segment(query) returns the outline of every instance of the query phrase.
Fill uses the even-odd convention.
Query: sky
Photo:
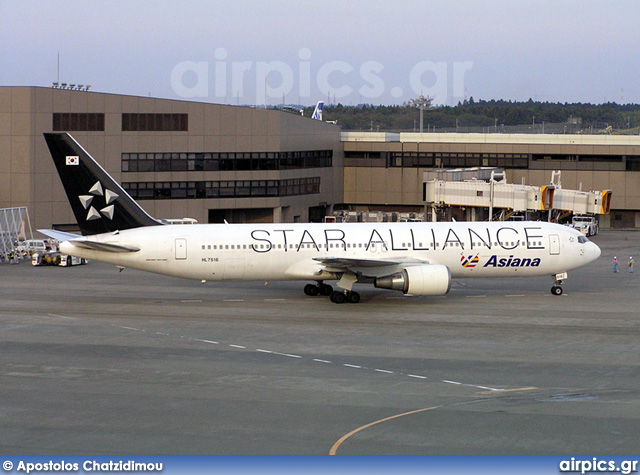
[[[0,0],[0,85],[51,86],[54,82],[90,85],[92,91],[242,105],[314,104],[318,101],[347,104],[400,104],[423,95],[434,99],[434,104],[454,105],[467,98],[523,101],[640,103],[640,63],[636,45],[640,44],[640,3],[635,0],[605,1],[580,0],[372,1],[359,0],[287,1],[278,0],[158,1],[66,1]]]

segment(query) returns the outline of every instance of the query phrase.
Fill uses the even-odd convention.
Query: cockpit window
[[[578,242],[582,244],[589,242],[589,240],[584,236],[579,236],[578,238]]]

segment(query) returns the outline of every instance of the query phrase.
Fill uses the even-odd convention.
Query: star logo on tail
[[[87,195],[81,195],[78,197],[82,205],[87,212],[86,220],[89,221],[99,219],[103,216],[112,221],[114,214],[114,206],[112,203],[120,196],[113,191],[103,188],[101,184],[98,180],[89,191]],[[98,201],[97,197],[103,197],[104,201],[104,207],[101,208],[94,201]],[[99,210],[95,208],[100,208]]]

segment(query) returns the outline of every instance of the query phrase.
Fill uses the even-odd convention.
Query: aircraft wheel
[[[344,303],[346,299],[344,293],[339,291],[333,291],[331,294],[330,299],[333,303],[340,304]]]
[[[309,296],[317,296],[319,292],[318,287],[315,285],[311,284],[307,284],[304,288],[304,293]]]
[[[557,296],[562,295],[563,291],[562,287],[558,286],[554,286],[551,288],[551,292],[552,294]]]
[[[360,302],[360,294],[357,292],[353,291],[349,293],[347,298],[349,303],[353,303],[355,304]]]
[[[332,286],[325,284],[320,284],[320,288],[319,291],[321,295],[325,296],[329,296],[332,294],[333,290]]]

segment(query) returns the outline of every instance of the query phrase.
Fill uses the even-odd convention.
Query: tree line
[[[561,103],[541,102],[530,100],[522,102],[501,100],[476,100],[472,97],[454,106],[425,107],[423,114],[424,130],[451,129],[470,127],[480,127],[495,128],[507,126],[515,126],[568,123],[572,125],[572,132],[589,130],[593,133],[613,133],[636,129],[627,132],[637,134],[640,129],[640,105],[609,103],[598,104],[582,103]],[[343,130],[404,131],[418,131],[420,113],[419,108],[410,102],[399,105],[381,105],[363,104],[355,106],[335,105],[325,105],[323,121],[337,121]],[[305,116],[310,117],[313,107],[305,108]]]

